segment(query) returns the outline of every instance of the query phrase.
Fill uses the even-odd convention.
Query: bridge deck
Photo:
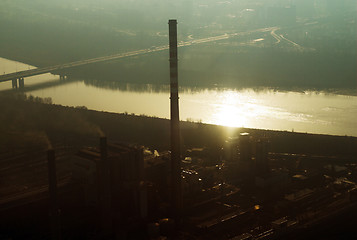
[[[162,46],[140,50],[123,53],[83,60],[52,66],[39,68],[1,75],[0,78],[0,82],[11,81],[11,80],[52,72],[60,72],[74,67],[81,66],[93,63],[97,63],[102,62],[113,60],[126,57],[134,56],[148,53],[161,51],[169,49],[168,45]],[[249,34],[255,32],[265,32],[274,30],[279,29],[276,27],[268,27],[266,28],[258,29],[244,32],[227,34],[205,38],[200,39],[196,39],[186,42],[180,42],[177,47],[189,46],[195,44],[199,44],[228,39],[228,38],[238,36]]]
[[[81,66],[93,63],[97,63],[116,59],[133,56],[143,54],[154,51],[149,49],[145,49],[143,50],[133,51],[131,52],[123,53],[107,56],[95,58],[83,60],[68,63],[47,67],[45,67],[27,70],[6,74],[0,76],[0,82],[11,81],[11,80],[26,77],[52,72],[56,72],[56,71],[60,72],[64,70],[79,66]],[[153,50],[159,51],[164,50],[169,48],[165,46],[158,48],[157,48]]]

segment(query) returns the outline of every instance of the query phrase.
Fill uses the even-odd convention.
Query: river
[[[285,91],[278,91],[270,89],[261,89],[257,90],[251,89],[195,88],[180,88],[180,119],[234,127],[240,127],[281,130],[324,134],[357,136],[357,96],[340,95],[327,92],[305,91],[301,92]],[[126,112],[130,114],[153,116],[164,118],[169,118],[169,86],[137,85],[115,83],[99,84],[100,80],[94,81],[76,79],[60,82],[59,76],[45,74],[38,76],[30,77],[25,79],[25,94],[40,97],[50,97],[53,103],[68,106],[84,106],[90,109],[120,113]],[[33,66],[0,58],[0,74],[8,73],[33,68]],[[0,92],[11,88],[11,82],[0,83]]]

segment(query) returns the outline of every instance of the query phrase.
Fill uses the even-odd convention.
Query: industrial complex
[[[177,20],[169,20],[169,48],[171,117],[170,122],[171,148],[161,152],[142,145],[112,141],[103,135],[98,140],[98,144],[80,149],[52,146],[46,151],[41,151],[0,161],[0,239],[235,239],[308,239],[305,234],[309,231],[322,225],[327,226],[345,214],[357,211],[357,168],[356,159],[352,157],[341,159],[336,156],[327,156],[271,152],[269,137],[254,137],[248,132],[241,132],[221,143],[221,149],[211,149],[206,146],[187,149],[180,145],[180,133],[178,79]]]

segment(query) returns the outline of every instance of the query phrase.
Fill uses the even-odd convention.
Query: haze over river
[[[247,89],[204,89],[180,88],[180,119],[198,121],[205,123],[215,124],[228,126],[292,131],[325,134],[357,136],[357,96],[340,95],[324,92],[307,91],[303,92],[281,91],[266,89],[261,90]],[[162,118],[169,118],[169,86],[136,85],[112,83],[100,87],[91,81],[72,79],[66,82],[59,82],[59,76],[45,74],[38,76],[25,78],[25,94],[43,98],[50,97],[53,103],[68,106],[84,106],[90,109],[120,113],[126,112],[130,114],[154,116]],[[33,66],[0,58],[0,74],[35,68]],[[0,83],[0,91],[11,89],[11,82]],[[41,87],[34,87],[43,83],[49,83]]]

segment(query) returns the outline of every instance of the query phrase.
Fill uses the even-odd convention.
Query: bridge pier
[[[24,78],[22,77],[18,79],[19,84],[19,88],[24,88]]]
[[[66,77],[68,76],[60,74],[60,80],[64,80],[68,78]]]
[[[16,79],[12,79],[12,88],[16,88],[16,90],[18,86],[17,83],[17,79],[15,78]]]

